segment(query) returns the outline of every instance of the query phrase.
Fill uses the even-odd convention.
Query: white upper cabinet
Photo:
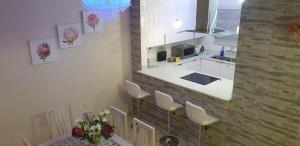
[[[197,0],[165,0],[169,3],[170,3],[167,7],[168,11],[169,11],[167,15],[169,15],[167,19],[166,18],[165,28],[167,39],[167,43],[172,43],[186,40],[193,39],[194,35],[194,33],[187,32],[183,32],[180,31],[189,30],[194,30],[196,27],[196,18],[197,4]],[[176,28],[174,27],[174,23],[176,20],[180,21],[182,25],[180,26],[182,27]],[[181,33],[179,33],[177,32],[181,32]]]
[[[162,10],[163,6],[160,4],[164,2],[160,0],[141,0],[140,2],[141,12],[140,10],[141,24],[141,35],[142,49],[143,49],[155,46],[162,45],[164,42],[164,38],[163,25],[164,21],[163,17],[164,13]]]
[[[184,30],[194,30],[196,26],[196,18],[197,0],[141,0],[141,22],[142,46],[147,48],[155,46],[164,45],[164,35],[166,35],[166,43],[172,43],[185,40],[192,39],[194,35],[193,33],[186,33],[188,32],[181,33],[177,33]],[[182,23],[182,26],[176,29],[173,24],[176,19]]]

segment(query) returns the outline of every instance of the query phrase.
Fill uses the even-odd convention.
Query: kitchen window
[[[223,36],[214,39],[217,41],[215,43],[217,44],[229,46],[237,46],[238,36],[240,21],[241,11],[242,3],[245,1],[241,0],[219,0],[218,3],[218,10],[216,22],[216,27],[219,28],[223,29],[229,32],[234,35]]]

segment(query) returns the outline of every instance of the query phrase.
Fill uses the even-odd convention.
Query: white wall
[[[125,111],[127,108],[126,100],[121,98],[123,80],[130,77],[131,70],[130,59],[130,54],[129,13],[125,12],[120,18],[110,22],[106,22],[103,32],[95,34],[84,35],[82,45],[78,47],[65,49],[58,49],[59,62],[32,67],[28,44],[28,40],[37,39],[45,37],[56,37],[56,24],[60,24],[76,22],[81,22],[81,17],[80,12],[82,8],[81,0],[2,0],[0,7],[0,87],[0,146],[21,146],[21,137],[25,137],[32,141],[34,139],[30,122],[32,117],[48,108],[62,103],[67,104],[71,104],[73,116],[79,116],[82,111],[82,104],[87,104],[89,108],[95,110],[106,108],[109,105],[116,105]]]
[[[241,4],[242,6],[241,0],[219,0],[219,9],[241,9]]]

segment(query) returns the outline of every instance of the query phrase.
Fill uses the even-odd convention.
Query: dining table
[[[71,134],[67,134],[59,136],[58,137],[48,141],[37,146],[90,146],[89,142],[73,137]],[[110,138],[106,139],[102,137],[100,141],[100,145],[98,146],[131,146],[133,145],[129,143],[117,135],[115,135]]]

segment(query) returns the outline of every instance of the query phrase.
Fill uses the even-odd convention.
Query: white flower
[[[106,115],[110,114],[110,111],[106,109],[105,108],[104,112]]]
[[[101,116],[104,116],[105,114],[105,112],[99,112],[100,117]]]
[[[102,121],[100,121],[105,123],[108,122],[107,118],[106,117],[102,117]]]
[[[89,136],[91,137],[94,133],[92,130],[90,133],[89,131]]]
[[[91,126],[90,130],[92,131],[96,131],[94,130],[99,127],[96,126]]]
[[[101,130],[101,126],[102,125],[98,124],[95,126],[97,127],[100,132]]]
[[[89,126],[88,125],[84,125],[84,127],[83,125],[84,131],[88,131],[89,130]]]

